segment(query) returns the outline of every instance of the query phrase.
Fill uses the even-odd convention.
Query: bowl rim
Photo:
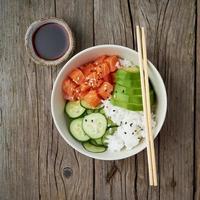
[[[145,149],[146,149],[146,143],[143,143],[143,146],[142,144],[138,150],[133,153],[130,151],[125,155],[112,158],[106,158],[100,154],[99,153],[97,157],[96,154],[97,153],[93,153],[85,151],[84,152],[75,145],[68,140],[62,132],[58,125],[57,124],[54,113],[53,104],[54,104],[53,99],[54,94],[56,85],[58,84],[59,78],[69,64],[78,57],[82,54],[87,52],[93,50],[100,48],[119,48],[130,51],[137,54],[138,52],[128,47],[123,46],[119,45],[111,44],[101,44],[103,45],[98,45],[87,48],[83,50],[76,54],[67,61],[62,68],[58,74],[56,78],[54,84],[53,82],[53,87],[51,95],[51,111],[54,123],[59,133],[66,142],[73,148],[83,155],[84,155],[91,158],[99,160],[106,160],[108,161],[125,159],[129,157],[133,156],[141,152]],[[167,109],[167,94],[165,85],[163,80],[160,74],[154,65],[148,60],[148,62],[151,66],[159,79],[159,81],[162,86],[163,91],[164,95],[164,99],[163,99],[165,107],[163,109],[162,120],[160,124],[160,126],[157,130],[157,131],[154,135],[154,139],[156,138],[160,131],[163,126],[166,117]]]

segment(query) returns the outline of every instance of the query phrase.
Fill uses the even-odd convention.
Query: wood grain
[[[66,167],[70,167],[73,172],[73,176],[67,179],[63,176],[63,184],[62,193],[65,193],[65,198],[70,200],[77,199],[89,200],[93,198],[93,160],[84,156],[77,152],[64,142],[59,135],[59,140],[60,144],[58,145],[61,150],[62,148],[62,154],[63,158],[61,164],[61,169]],[[74,1],[68,0],[60,0],[56,2],[56,16],[64,19],[68,23],[74,34],[76,41],[76,53],[81,50],[93,45],[93,29],[91,29],[93,22],[93,18],[90,17],[93,15],[93,0],[78,0]],[[58,72],[56,68],[52,73],[53,75],[53,79],[55,79]],[[54,129],[54,133],[58,134],[57,130]]]
[[[193,55],[195,47],[195,1],[191,1],[161,1],[157,2],[137,1],[130,1],[133,17],[134,24],[141,24],[148,30],[148,54],[150,59],[158,68],[164,79],[167,88],[168,98],[168,112],[165,124],[159,136],[159,165],[160,187],[156,192],[150,193],[148,191],[148,199],[193,199],[193,170],[194,146],[193,148],[194,138],[194,103],[194,85],[195,59]]]
[[[163,0],[159,1],[131,0],[108,0],[104,1],[94,0],[57,0],[29,1],[23,0],[17,1],[11,0],[9,1],[0,1],[0,21],[1,25],[0,46],[0,199],[5,200],[15,199],[20,200],[35,199],[102,200],[127,200],[131,199],[136,200],[200,200],[200,127],[199,123],[200,117],[200,27],[200,0]],[[148,176],[146,150],[128,159],[113,162],[94,160],[80,154],[67,145],[60,136],[53,123],[50,110],[50,97],[53,83],[62,66],[52,67],[36,66],[27,56],[24,46],[24,36],[27,28],[34,20],[51,16],[56,16],[67,21],[75,34],[76,40],[76,53],[85,48],[99,44],[118,44],[127,46],[135,49],[135,25],[139,24],[145,27],[148,33],[147,37],[148,57],[157,67],[163,78],[167,88],[168,98],[168,111],[165,124],[159,136],[156,140],[156,150],[158,169],[159,186],[155,188],[148,187]]]
[[[53,82],[60,68],[55,69],[42,66],[37,66],[28,59],[24,47],[24,39],[25,31],[32,21],[36,20],[43,17],[54,16],[57,8],[59,13],[63,9],[61,1],[55,8],[54,1],[48,1],[41,3],[34,1],[22,1],[18,2],[12,1],[7,2],[3,1],[1,5],[1,21],[3,22],[4,36],[1,41],[1,67],[1,87],[1,131],[1,160],[5,160],[5,162],[1,162],[0,199],[81,199],[91,199],[93,195],[93,166],[92,160],[78,154],[62,140],[53,124],[50,109],[50,97]],[[72,14],[81,20],[78,23],[85,25],[87,14],[92,11],[93,5],[89,2],[81,6],[87,12],[84,14],[81,9],[77,9],[77,5],[82,5],[78,1],[74,5],[70,6],[69,2],[66,7],[72,12],[66,12],[63,17],[68,21]],[[92,45],[93,41],[92,37],[88,37],[78,44],[77,50],[81,48],[86,48],[89,43]],[[72,168],[73,174],[66,179],[63,175],[63,169],[66,167]],[[74,30],[80,34],[88,31],[88,26],[83,26],[77,30],[75,25]],[[83,180],[87,182],[83,185]]]
[[[200,1],[198,0],[197,3],[197,15],[196,28],[197,26],[196,35],[196,56],[196,68],[195,91],[195,111],[194,109],[195,117],[195,141],[194,143],[195,147],[195,153],[194,162],[195,166],[194,183],[194,198],[195,200],[199,200],[200,198],[200,122],[199,124],[200,118]]]
[[[51,130],[52,119],[51,121],[50,110],[47,103],[44,108],[41,108],[42,102],[44,102],[44,98],[40,99],[39,95],[44,91],[46,91],[46,96],[50,94],[51,86],[51,81],[48,75],[51,70],[49,68],[36,70],[39,69],[27,58],[24,46],[24,38],[25,32],[30,23],[37,18],[53,15],[54,11],[52,2],[43,1],[40,5],[34,1],[1,1],[1,21],[3,33],[1,37],[1,94],[0,106],[2,113],[1,134],[1,157],[0,168],[1,177],[0,180],[0,199],[38,199],[41,197],[40,178],[46,171],[39,171],[42,167],[41,158],[40,154],[42,149],[38,147],[42,144],[40,140]],[[41,70],[43,76],[46,75],[45,86],[38,85],[38,72]],[[46,119],[46,123],[41,116],[44,111],[43,115]],[[35,10],[37,10],[37,17],[36,15]],[[42,126],[46,128],[42,130]],[[43,155],[46,156],[46,151]],[[40,107],[42,110],[38,111]]]

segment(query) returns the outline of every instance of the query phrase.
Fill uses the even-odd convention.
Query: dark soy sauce
[[[68,34],[64,28],[60,25],[56,23],[47,23],[38,28],[35,32],[32,39],[34,49],[37,55],[41,58],[47,60],[55,60],[63,56],[68,49],[69,47],[69,39]]]

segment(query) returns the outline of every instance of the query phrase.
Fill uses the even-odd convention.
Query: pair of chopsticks
[[[157,186],[157,175],[155,155],[154,142],[152,130],[151,115],[150,99],[149,90],[149,83],[148,72],[147,67],[148,69],[147,58],[146,41],[145,36],[144,27],[140,28],[139,26],[136,26],[137,43],[139,60],[140,70],[140,75],[142,91],[143,111],[144,111],[145,123],[145,127],[147,146],[147,154],[148,162],[149,180],[149,184],[152,186]]]

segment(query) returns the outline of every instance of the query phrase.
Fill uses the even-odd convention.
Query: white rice
[[[108,150],[112,151],[119,151],[124,148],[128,150],[132,149],[134,147],[139,144],[140,140],[145,137],[145,131],[144,133],[145,128],[144,121],[144,113],[142,112],[137,112],[128,110],[117,106],[113,106],[110,101],[111,100],[105,100],[101,103],[103,103],[106,116],[111,118],[112,121],[119,126],[116,131],[113,135],[109,136],[107,141],[108,143]],[[154,115],[152,112],[152,128],[154,128],[156,124]]]
[[[132,62],[128,60],[124,59],[119,59],[120,63],[121,66],[126,67],[134,66],[135,64]]]

